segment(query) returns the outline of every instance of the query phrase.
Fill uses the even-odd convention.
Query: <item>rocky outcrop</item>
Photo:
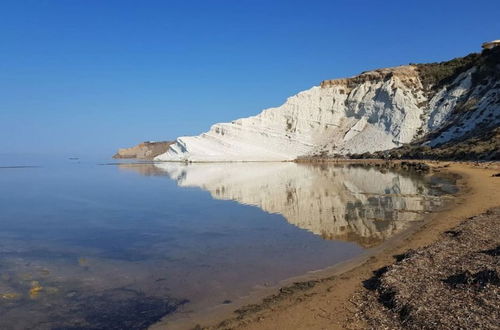
[[[168,151],[169,147],[175,142],[167,141],[161,142],[144,142],[130,148],[119,149],[117,153],[112,158],[119,159],[153,159],[155,157]]]
[[[318,155],[333,156],[359,154],[391,149],[410,144],[426,145],[432,148],[457,139],[476,130],[494,127],[500,125],[500,46],[496,48],[443,63],[415,64],[365,72],[353,78],[327,80],[308,90],[291,97],[280,107],[267,109],[255,116],[213,125],[209,131],[198,136],[178,138],[165,154],[157,156],[156,160],[175,161],[272,161],[293,160],[298,157]]]

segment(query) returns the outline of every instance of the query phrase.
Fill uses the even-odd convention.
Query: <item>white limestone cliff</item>
[[[179,137],[166,153],[158,156],[154,160],[165,161],[277,161],[293,160],[298,157],[322,154],[327,155],[357,154],[390,149],[412,142],[426,135],[435,135],[425,143],[432,146],[451,140],[475,129],[485,123],[492,125],[500,125],[500,85],[492,78],[488,83],[472,84],[472,76],[477,68],[473,67],[455,77],[451,82],[442,86],[439,90],[430,92],[423,82],[416,64],[366,72],[352,78],[324,81],[319,85],[291,97],[281,106],[264,110],[258,115],[236,120],[230,123],[214,124],[209,131],[198,136]],[[456,113],[457,107],[468,106],[468,111],[462,115]]]

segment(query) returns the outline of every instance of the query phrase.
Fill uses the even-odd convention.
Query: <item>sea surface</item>
[[[357,165],[317,165],[289,163],[217,163],[209,164],[153,163],[102,163],[77,159],[64,159],[41,164],[3,160],[0,169],[0,329],[143,329],[154,323],[181,313],[188,316],[224,304],[228,304],[260,288],[275,286],[285,279],[328,267],[358,257],[420,222],[425,215],[443,204],[442,195],[454,193],[453,182],[446,179],[404,171]]]

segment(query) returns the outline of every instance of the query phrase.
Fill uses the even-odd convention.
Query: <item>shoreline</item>
[[[487,163],[424,161],[433,171],[459,175],[457,183],[459,188],[454,206],[429,215],[421,224],[376,248],[369,253],[323,270],[310,272],[284,281],[277,287],[260,290],[258,294],[254,294],[241,299],[241,303],[215,307],[204,316],[196,320],[202,327],[198,326],[192,321],[179,319],[172,323],[168,321],[155,324],[150,329],[183,329],[196,327],[206,329],[265,329],[288,328],[300,329],[323,328],[362,328],[363,326],[352,322],[352,315],[355,311],[351,299],[361,288],[362,281],[371,277],[373,271],[394,262],[393,255],[431,244],[436,241],[441,233],[456,226],[469,217],[480,214],[493,207],[500,205],[500,193],[497,188],[497,183],[492,175],[498,172],[500,166],[497,162]],[[386,160],[327,160],[323,162],[360,163],[382,163]]]
[[[247,296],[243,297],[227,305],[219,305],[200,313],[195,313],[195,320],[183,314],[169,316],[164,320],[152,325],[149,329],[194,329],[199,324],[208,329],[217,328],[236,328],[271,329],[282,325],[281,321],[267,320],[266,312],[272,311],[276,320],[276,314],[286,316],[286,312],[289,307],[295,305],[294,300],[304,300],[309,295],[317,295],[324,291],[325,284],[331,286],[337,283],[341,290],[334,290],[339,296],[334,298],[337,310],[340,302],[346,302],[349,297],[345,296],[343,284],[349,278],[354,277],[358,278],[358,284],[362,281],[360,277],[361,273],[371,274],[367,269],[377,267],[373,264],[383,257],[388,257],[388,251],[394,251],[406,247],[408,241],[415,240],[415,236],[420,232],[429,230],[428,226],[436,217],[440,217],[454,211],[445,207],[444,209],[430,213],[422,222],[358,257],[320,270],[311,271],[301,275],[286,279],[276,286],[256,289]],[[480,170],[493,173],[500,168],[499,163],[472,163],[425,161],[432,167],[434,174],[441,172],[445,175],[454,174],[459,174],[460,178],[457,182],[458,192],[454,195],[454,208],[467,201],[466,197],[471,193],[467,184],[469,180],[467,172]],[[336,163],[362,163],[370,165],[388,162],[384,160],[334,160],[328,159],[321,162]],[[338,328],[343,328],[336,322],[342,318],[337,318],[333,324]],[[354,283],[347,283],[350,289]],[[330,292],[336,288],[328,287]],[[398,160],[391,163],[397,163],[402,162]],[[466,171],[460,170],[465,166]],[[295,323],[289,325],[296,327]],[[330,329],[333,323],[329,324]],[[486,169],[482,167],[492,167]]]

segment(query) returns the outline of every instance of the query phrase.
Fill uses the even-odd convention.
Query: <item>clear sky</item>
[[[0,153],[36,153],[67,156],[110,155],[119,147],[132,145],[145,140],[163,140],[204,132],[214,123],[256,114],[264,108],[280,105],[287,97],[327,79],[354,75],[366,70],[415,62],[441,61],[479,51],[482,42],[500,38],[500,0],[456,1],[400,1],[238,0],[163,1],[89,0],[0,0]]]

